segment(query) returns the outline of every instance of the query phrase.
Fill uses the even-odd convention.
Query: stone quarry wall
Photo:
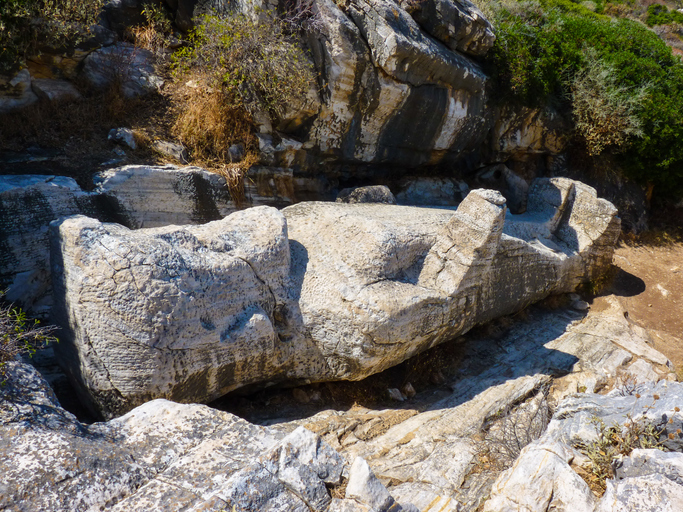
[[[5,298],[36,314],[47,314],[52,303],[49,264],[48,224],[59,217],[82,214],[108,222],[115,222],[133,229],[174,224],[202,223],[222,218],[237,209],[221,176],[195,167],[156,166],[127,166],[99,173],[95,178],[96,186],[93,192],[84,192],[73,179],[64,177],[31,175],[15,176],[3,176],[0,180],[0,289],[8,291]]]
[[[467,0],[427,0],[419,2],[395,2],[388,0],[358,0],[343,2],[319,0],[311,4],[312,15],[316,17],[316,31],[306,37],[311,61],[319,78],[305,98],[292,98],[282,119],[276,122],[265,114],[258,114],[261,164],[275,168],[293,169],[297,174],[319,173],[323,163],[331,174],[346,172],[341,167],[355,166],[354,174],[369,166],[390,174],[419,166],[457,163],[460,168],[470,171],[512,158],[525,160],[525,155],[556,155],[564,149],[566,127],[554,112],[491,106],[486,90],[488,78],[477,61],[494,45],[495,37],[492,25],[475,5]],[[55,50],[29,59],[28,64],[16,77],[0,78],[0,112],[14,111],[36,102],[72,100],[81,96],[72,83],[77,80],[99,90],[118,79],[127,97],[138,97],[158,91],[165,81],[154,70],[154,56],[146,50],[116,40],[126,27],[141,23],[142,1],[109,2],[93,36],[68,55]],[[284,8],[279,2],[225,2],[221,0],[182,1],[167,2],[178,27],[185,31],[192,27],[194,16],[207,12],[227,13],[235,8],[250,16]]]

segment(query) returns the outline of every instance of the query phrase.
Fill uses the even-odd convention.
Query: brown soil
[[[39,102],[18,112],[0,115],[0,174],[52,174],[73,177],[83,189],[92,189],[92,178],[95,173],[110,167],[129,164],[145,164],[176,163],[150,149],[148,142],[155,139],[173,140],[170,130],[170,102],[168,97],[161,94],[153,94],[141,100],[125,100],[114,90],[103,92],[94,92],[83,90],[83,98],[74,101],[61,103]],[[136,150],[125,147],[126,158],[117,164],[106,163],[118,157],[112,150],[122,147],[108,140],[109,130],[120,127],[128,127],[134,130],[138,145]],[[32,154],[38,157],[27,159],[23,156]]]
[[[612,283],[602,294],[593,300],[592,309],[606,308],[607,296],[616,297],[627,313],[630,320],[649,331],[655,348],[667,356],[675,366],[679,379],[683,378],[683,241],[681,237],[659,232],[651,232],[639,240],[622,241],[616,251],[613,262],[616,268],[616,274]]]

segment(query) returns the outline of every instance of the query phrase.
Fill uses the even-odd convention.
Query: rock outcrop
[[[678,510],[683,504],[683,456],[679,431],[683,424],[683,417],[677,404],[683,400],[683,385],[675,382],[661,381],[656,384],[652,382],[640,386],[637,393],[630,395],[617,388],[607,395],[579,394],[566,399],[559,405],[545,435],[538,441],[527,447],[513,466],[499,477],[484,508],[485,512],[514,511],[545,511],[550,509],[567,512],[580,510],[602,512],[625,510],[637,512],[651,510]],[[589,470],[589,460],[573,447],[587,447],[599,437],[598,421],[606,425],[629,429],[632,422],[650,423],[657,432],[661,431],[661,445],[675,453],[663,453],[658,450],[635,450],[629,455],[613,461],[617,478],[607,480],[605,494],[599,501],[595,499],[587,485],[569,464]],[[561,472],[564,476],[561,480],[557,478]]]
[[[29,176],[3,176],[0,182],[0,289],[7,291],[6,298],[38,313],[42,312],[51,305],[49,258],[48,223],[59,217],[91,212],[88,194],[82,191],[72,178],[49,176]]]
[[[7,290],[7,299],[36,314],[47,314],[52,304],[49,259],[48,225],[52,220],[70,215],[81,214],[109,222],[116,222],[131,228],[155,227],[173,224],[197,224],[220,219],[237,209],[223,178],[200,168],[167,166],[128,166],[104,171],[95,176],[95,191],[84,192],[73,179],[64,177],[28,175],[3,176],[0,180],[0,289]],[[260,204],[255,197],[253,203]]]
[[[253,208],[201,226],[132,230],[79,216],[51,224],[52,264],[57,320],[66,330],[56,352],[92,407],[105,416],[120,414],[151,398],[163,397],[183,401],[207,401],[246,384],[288,381],[358,380],[396,364],[424,350],[469,330],[475,325],[518,310],[550,294],[570,292],[608,266],[620,225],[615,209],[587,186],[564,179],[545,179],[532,185],[527,215],[507,217],[504,198],[495,191],[474,190],[455,211],[378,204],[300,203],[281,212],[267,207]]]
[[[350,469],[340,455],[309,430],[300,428],[289,434],[251,424],[230,414],[198,405],[182,405],[164,400],[152,401],[111,422],[85,425],[60,407],[48,385],[31,366],[11,361],[5,368],[7,379],[0,392],[0,507],[18,511],[108,510],[126,512],[156,510],[263,510],[287,512],[294,511],[369,510],[380,497],[394,506],[393,512],[403,510],[360,458]],[[346,499],[332,498],[328,488],[342,484],[342,472],[354,483],[354,495]]]
[[[104,89],[115,84],[119,84],[123,95],[129,98],[145,95],[158,90],[163,84],[163,79],[157,75],[154,65],[154,58],[151,52],[141,48],[137,48],[129,43],[116,43],[91,52],[84,60],[81,75],[83,79],[96,89]]]
[[[0,77],[0,114],[5,113],[28,106],[38,101],[38,97],[31,87],[31,76],[29,70],[23,69],[15,75],[11,77]]]

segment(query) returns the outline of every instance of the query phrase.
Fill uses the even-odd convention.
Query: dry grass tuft
[[[233,200],[238,208],[246,204],[245,189],[244,180],[249,169],[259,161],[258,156],[254,151],[248,153],[241,162],[235,163],[223,164],[214,169],[225,178],[228,189]]]
[[[225,101],[224,92],[207,86],[205,77],[197,76],[172,90],[173,108],[175,122],[172,129],[174,134],[189,150],[193,159],[208,163],[211,167],[223,165],[230,162],[229,148],[234,144],[243,143],[247,151],[257,152],[258,144],[253,133],[254,125],[251,115],[243,108]]]

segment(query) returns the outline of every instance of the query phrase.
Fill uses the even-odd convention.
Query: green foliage
[[[569,0],[543,0],[536,2],[506,0],[492,8],[498,41],[487,57],[489,72],[494,78],[497,97],[504,101],[535,107],[550,105],[572,112],[577,122],[579,135],[587,137],[587,145],[594,153],[606,148],[621,153],[620,160],[627,174],[643,183],[653,183],[661,191],[673,193],[683,188],[683,126],[679,118],[683,108],[683,65],[660,38],[641,24],[627,19],[615,19],[595,13]],[[609,125],[627,130],[619,138],[602,137],[602,141],[592,140],[599,132],[606,136]],[[601,110],[591,117],[584,100]],[[591,99],[586,88],[597,87],[599,91]],[[618,106],[623,113],[615,118],[610,110]]]
[[[37,349],[57,340],[52,334],[57,328],[53,326],[40,327],[38,321],[29,319],[24,311],[11,305],[7,306],[0,305],[0,380],[4,379],[4,363],[14,360],[18,354],[34,355]],[[0,298],[4,295],[0,292]]]
[[[637,115],[648,92],[648,88],[644,86],[634,90],[619,84],[613,66],[598,58],[594,50],[590,49],[586,54],[586,66],[575,73],[571,83],[571,98],[576,129],[585,139],[589,154],[594,155],[601,154],[606,146],[623,147],[632,136],[643,136],[641,120]]]
[[[630,417],[624,426],[616,423],[608,427],[599,417],[592,419],[597,431],[597,439],[583,449],[591,462],[590,472],[591,476],[591,486],[598,489],[601,493],[605,491],[606,480],[613,477],[613,463],[620,455],[627,456],[635,449],[663,449],[660,439],[665,430],[664,426],[654,424],[643,418],[636,420]]]
[[[88,35],[88,28],[95,23],[105,0],[1,0],[0,5],[0,73],[12,73],[20,67],[27,56],[38,51],[41,44],[56,47],[78,43]]]
[[[146,3],[142,10],[142,14],[145,20],[143,24],[133,27],[127,27],[125,36],[136,46],[153,52],[157,57],[161,61],[165,60],[167,48],[173,32],[173,26],[169,14],[162,6],[151,3]]]
[[[191,46],[179,50],[175,55],[176,71],[182,74],[187,73],[209,77],[210,86],[222,91],[225,103],[242,107],[250,113],[262,111],[276,117],[282,114],[286,105],[295,97],[304,97],[313,81],[314,75],[303,50],[294,37],[286,34],[279,19],[271,19],[266,22],[257,22],[241,14],[234,14],[225,18],[212,15],[203,16],[190,36]]]
[[[142,13],[146,21],[146,24],[152,28],[157,32],[161,34],[168,35],[172,33],[173,26],[168,14],[161,6],[149,3],[143,7]]]
[[[662,25],[674,23],[683,24],[683,13],[677,11],[675,10],[670,12],[666,5],[657,4],[653,4],[648,7],[647,11],[646,24],[651,27],[657,25]]]

